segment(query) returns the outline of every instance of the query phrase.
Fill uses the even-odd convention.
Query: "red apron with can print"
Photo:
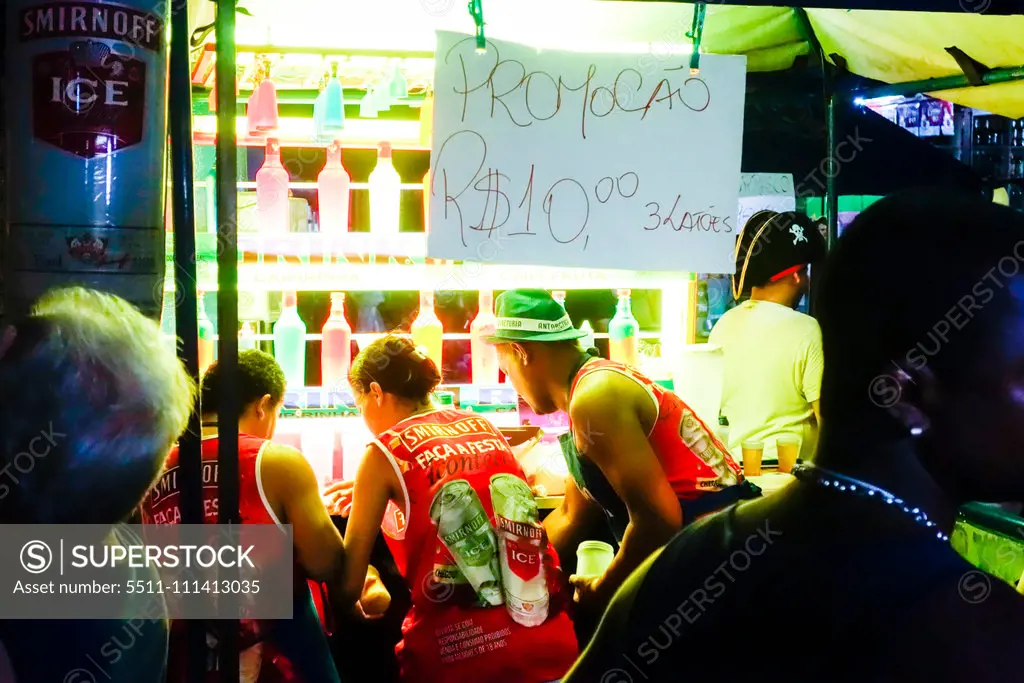
[[[403,640],[397,647],[404,681],[516,683],[542,683],[562,678],[579,654],[573,628],[564,608],[568,597],[562,589],[557,556],[539,521],[536,503],[524,474],[500,432],[484,418],[469,412],[444,409],[412,416],[379,436],[376,443],[400,473],[408,507],[390,506],[384,522],[385,536],[412,593],[412,607],[403,625]]]

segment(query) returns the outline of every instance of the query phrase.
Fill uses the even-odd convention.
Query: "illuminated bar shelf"
[[[389,332],[385,333],[351,333],[351,340],[356,342],[362,347],[382,337],[390,335],[408,337],[410,333],[398,333]],[[443,333],[443,340],[471,340],[471,335],[466,333]],[[248,337],[252,340],[266,342],[273,342],[273,334],[255,334]],[[660,332],[647,332],[641,331],[638,336],[642,339],[658,339],[662,336]],[[322,341],[322,334],[305,334],[305,342]],[[609,339],[609,333],[594,333],[594,339]],[[219,339],[219,334],[211,337],[215,340]]]
[[[273,236],[239,232],[239,292],[298,291],[360,291],[421,290],[429,287],[437,291],[503,290],[520,287],[552,289],[675,289],[683,293],[688,279],[687,273],[633,271],[602,269],[566,268],[449,261],[426,258],[426,234],[409,232],[385,237],[371,233],[347,233],[333,236],[316,233],[296,233]],[[216,234],[197,234],[197,285],[200,290],[212,292],[217,290]],[[168,235],[167,258],[170,266],[173,255],[171,239]],[[173,291],[172,268],[168,269],[167,291]]]
[[[238,274],[239,292],[314,291],[388,291],[409,290],[458,291],[503,290],[528,287],[545,289],[590,290],[623,288],[638,289],[680,288],[685,284],[685,274],[500,265],[496,264],[457,263],[453,264],[393,264],[307,263],[272,262],[254,263],[239,263]],[[197,265],[198,289],[211,293],[217,290],[216,264],[201,262]],[[169,277],[166,291],[173,291],[173,283]]]

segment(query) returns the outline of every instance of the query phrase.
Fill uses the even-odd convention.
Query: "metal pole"
[[[834,168],[835,163],[837,115],[837,97],[830,81],[827,85],[826,127],[827,166],[829,170],[826,174],[825,195],[824,205],[827,222],[827,245],[830,250],[838,238],[838,190],[837,185],[838,169]]]
[[[169,90],[169,124],[172,176],[172,222],[173,228],[176,334],[180,341],[179,355],[193,379],[199,380],[196,260],[196,243],[194,217],[191,92],[188,38],[189,34],[188,15],[184,4],[174,5],[171,21],[170,77]],[[204,520],[201,451],[201,407],[197,398],[190,416],[187,430],[179,440],[180,494],[179,505],[183,524],[202,524]],[[205,625],[200,621],[188,620],[186,637],[187,680],[201,680],[205,677],[206,661]]]
[[[217,0],[216,27],[217,136],[216,143],[216,194],[218,290],[217,294],[221,393],[217,398],[218,436],[219,524],[240,524],[239,502],[238,427],[238,352],[237,239],[236,134],[235,128],[236,106],[235,0]],[[222,683],[237,683],[239,679],[239,642],[237,609],[233,609],[233,619],[220,621],[220,662]],[[225,607],[231,603],[227,601],[222,603]]]
[[[856,99],[871,99],[880,97],[909,96],[924,93],[983,86],[973,86],[969,79],[964,75],[951,76],[919,80],[882,86],[875,88],[865,89],[851,92],[850,97]],[[1024,80],[1024,65],[1020,66],[992,69],[981,76],[984,85],[991,85]]]

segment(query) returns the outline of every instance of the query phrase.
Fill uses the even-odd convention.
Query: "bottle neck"
[[[617,304],[616,315],[631,315],[631,302],[629,297],[620,297]]]
[[[280,165],[280,149],[278,145],[273,143],[267,143],[265,150],[265,165]]]
[[[327,165],[332,166],[340,166],[342,163],[341,149],[339,145],[333,144],[327,148]]]

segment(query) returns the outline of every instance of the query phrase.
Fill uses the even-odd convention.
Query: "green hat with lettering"
[[[522,341],[543,342],[553,342],[580,339],[585,333],[575,329],[570,318],[564,308],[547,291],[538,289],[512,289],[504,292],[497,297],[495,314],[497,319],[495,332],[487,337],[486,341],[493,344]]]

